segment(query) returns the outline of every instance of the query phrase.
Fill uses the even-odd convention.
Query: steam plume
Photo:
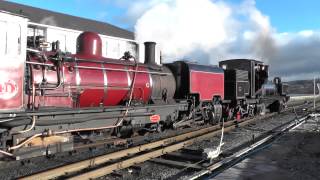
[[[269,18],[261,14],[255,7],[255,1],[246,1],[239,6],[232,6],[221,1],[199,0],[169,0],[162,2],[156,3],[139,18],[135,26],[136,37],[139,42],[152,40],[158,42],[163,53],[166,59],[175,59],[185,57],[193,59],[203,63],[216,64],[218,60],[229,58],[257,58],[267,60],[270,54],[275,50],[272,35],[272,29],[270,25]]]
[[[311,78],[316,75],[320,76],[318,67],[320,67],[320,31],[316,30],[304,30],[300,32],[278,32],[272,26],[268,16],[260,12],[256,7],[254,0],[245,0],[239,4],[231,4],[221,0],[154,0],[146,1],[142,0],[130,1],[122,0],[124,6],[129,8],[126,14],[121,20],[125,19],[135,25],[136,38],[140,42],[148,41],[152,40],[157,42],[164,56],[164,62],[169,62],[175,60],[184,58],[204,64],[217,64],[218,60],[233,58],[253,58],[267,62],[270,66],[270,76],[280,76],[287,80],[306,79]]]

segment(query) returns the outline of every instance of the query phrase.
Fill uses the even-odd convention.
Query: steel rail
[[[59,167],[46,171],[34,174],[29,176],[23,177],[20,179],[50,179],[58,177],[67,174],[75,172],[80,171],[86,168],[103,164],[110,161],[136,154],[141,152],[150,150],[164,146],[167,146],[179,142],[183,141],[210,133],[214,133],[215,134],[220,132],[220,125],[215,125],[215,126],[204,128],[190,132],[171,137],[146,144],[141,145],[127,149],[122,150],[108,154],[95,157],[71,164]],[[232,127],[233,130],[237,125],[250,123],[250,122],[270,117],[276,114],[274,112],[273,114],[269,114],[262,117],[258,117],[253,119],[249,119],[240,121],[230,121],[225,123],[225,127]]]
[[[89,167],[100,165],[109,161],[121,158],[141,152],[164,146],[196,136],[213,131],[219,129],[219,125],[210,127],[201,129],[193,132],[189,132],[172,137],[167,138],[163,140],[159,140],[148,144],[145,144],[134,147],[109,154],[107,154],[84,160],[71,164],[55,168],[45,171],[31,175],[25,176],[20,179],[50,179],[58,177],[67,174],[79,171]],[[254,118],[256,119],[250,119],[248,120],[244,119],[237,122],[240,123],[246,121],[260,120],[270,118],[278,113],[272,113],[259,117]],[[226,127],[232,125],[237,121],[230,121],[225,123]],[[292,108],[288,108],[284,112],[288,111]],[[303,105],[298,105],[301,106]]]
[[[253,144],[248,147],[244,148],[230,156],[225,158],[222,160],[209,166],[203,170],[190,177],[188,177],[188,179],[193,180],[198,179],[202,177],[207,174],[209,174],[220,168],[224,166],[226,166],[230,163],[239,159],[243,158],[243,156],[248,156],[257,149],[265,144],[269,144],[273,143],[272,139],[276,139],[276,137],[282,136],[284,133],[288,131],[305,122],[310,116],[311,115],[307,115],[297,120],[296,119],[292,120],[288,123],[286,123],[287,125],[279,130],[280,131],[276,131],[273,133]],[[262,147],[260,150],[263,149]]]
[[[165,147],[136,156],[122,161],[93,170],[70,178],[70,180],[87,179],[91,179],[98,178],[102,176],[107,175],[117,170],[123,169],[146,161],[178,150],[193,144],[194,143],[202,140],[207,139],[213,136],[218,135],[222,132],[220,128],[219,129],[194,137],[172,145],[169,145]],[[226,132],[230,131],[234,129],[238,126],[244,126],[258,120],[258,118],[253,118],[255,119],[250,119],[234,124],[228,125],[224,128],[224,132]]]
[[[140,152],[167,145],[175,142],[178,141],[184,140],[190,137],[192,137],[208,132],[215,130],[216,130],[220,127],[218,126],[219,125],[211,127],[202,129],[195,132],[191,132],[165,139],[142,145],[123,150],[104,155],[89,159],[85,160],[79,162],[56,168],[36,174],[22,178],[20,179],[50,179],[67,174],[73,172],[82,170],[88,167],[99,165],[106,162],[124,157],[125,157],[131,154],[135,154]]]

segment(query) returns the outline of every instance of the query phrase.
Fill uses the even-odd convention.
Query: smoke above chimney
[[[320,56],[320,30],[304,29],[297,32],[278,32],[271,25],[269,17],[260,12],[256,7],[255,0],[244,0],[237,3],[230,3],[230,1],[216,0],[153,0],[149,1],[141,0],[134,1],[127,1],[128,10],[121,18],[130,24],[135,24],[134,28],[137,41],[143,46],[143,42],[148,41],[152,41],[157,42],[156,55],[160,49],[164,62],[169,62],[180,59],[189,59],[204,64],[217,64],[219,60],[233,58],[252,58],[264,61],[270,65],[270,77],[281,76],[283,80],[312,79],[315,75],[319,76]],[[140,48],[142,58],[144,53],[142,48]]]
[[[172,60],[183,57],[195,59],[203,63],[207,63],[216,64],[218,60],[229,58],[258,58],[263,60],[267,60],[271,51],[275,51],[272,35],[272,29],[268,18],[260,13],[255,7],[255,2],[250,0],[246,1],[239,6],[234,7],[221,1],[199,0],[169,0],[165,1],[156,1],[149,9],[145,11],[137,21],[135,27],[136,37],[139,42],[150,41],[156,41],[163,54],[165,61]]]

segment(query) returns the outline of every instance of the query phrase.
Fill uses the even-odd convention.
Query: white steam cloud
[[[231,6],[221,1],[199,0],[170,0],[163,2],[159,2],[146,11],[138,20],[135,27],[136,39],[140,42],[153,40],[158,43],[165,57],[171,59],[175,59],[183,57],[191,58],[202,63],[206,63],[217,64],[218,60],[229,58],[257,58],[268,59],[268,54],[274,50],[273,45],[273,40],[271,36],[272,30],[268,17],[261,14],[255,7],[254,1],[246,1],[239,6]]]
[[[148,40],[150,40],[158,42],[165,55],[179,57],[192,53],[197,48],[201,49],[205,52],[209,52],[211,48],[215,48],[228,40],[227,24],[226,23],[228,18],[230,18],[230,8],[222,4],[215,4],[207,0],[201,0],[197,1],[191,0],[177,0],[164,3],[159,3],[146,12],[137,22],[135,27],[137,40],[142,42]]]
[[[160,48],[164,57],[164,62],[168,62],[180,59],[187,59],[204,64],[217,64],[219,60],[234,58],[252,58],[264,61],[270,65],[270,72],[271,76],[281,76],[286,80],[305,79],[310,78],[316,75],[320,76],[319,70],[320,64],[320,31],[316,30],[306,30],[299,32],[277,32],[271,24],[268,16],[259,11],[256,7],[254,0],[245,0],[239,4],[231,4],[221,0],[138,0],[132,1],[124,0],[120,0],[116,2],[122,7],[127,9],[125,15],[118,18],[120,22],[134,26],[137,40],[142,43],[145,41],[154,41],[158,43],[158,48]]]

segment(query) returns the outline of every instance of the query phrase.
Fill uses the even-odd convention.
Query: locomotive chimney
[[[145,47],[145,62],[143,63],[147,64],[154,65],[156,64],[155,59],[155,49],[156,43],[154,42],[146,42],[144,43]]]

